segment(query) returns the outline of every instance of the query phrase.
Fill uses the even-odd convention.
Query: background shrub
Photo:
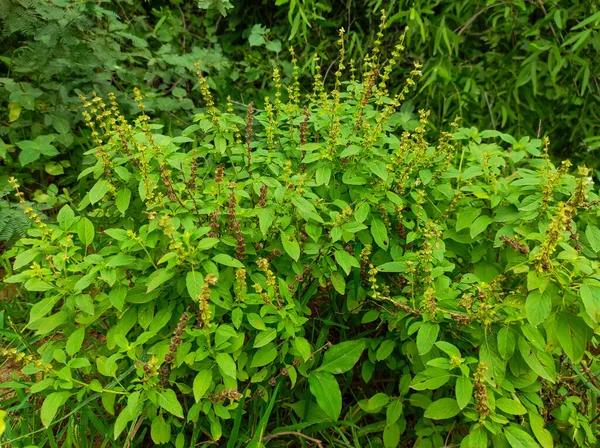
[[[429,113],[420,111],[418,123],[404,130],[401,106],[421,72],[418,63],[397,94],[390,93],[391,73],[404,48],[401,40],[385,60],[377,42],[358,73],[344,74],[347,62],[343,45],[333,75],[333,90],[325,89],[318,74],[312,92],[304,97],[298,78],[284,85],[278,70],[272,78],[276,90],[260,112],[251,107],[240,117],[231,105],[216,103],[201,72],[199,86],[207,109],[177,136],[150,121],[138,90],[135,100],[142,113],[132,122],[122,116],[114,96],[84,98],[84,118],[93,133],[95,164],[79,174],[93,185],[80,199],[62,207],[53,223],[45,223],[32,208],[25,211],[36,226],[9,253],[15,271],[4,281],[18,286],[31,301],[26,326],[12,324],[2,354],[25,375],[14,379],[10,418],[40,409],[39,419],[12,418],[5,423],[8,443],[92,444],[95,433],[116,446],[135,444],[262,446],[270,441],[368,446],[482,446],[592,446],[596,443],[596,337],[600,298],[598,205],[587,167],[572,174],[567,162],[556,168],[548,154],[548,141],[453,126],[433,143],[425,139]],[[17,179],[9,180],[19,201],[25,200]]]

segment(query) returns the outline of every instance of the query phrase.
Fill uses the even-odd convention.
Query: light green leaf
[[[457,377],[456,388],[456,398],[458,406],[461,410],[465,408],[470,402],[473,390],[473,386],[471,381],[468,377],[464,376]]]
[[[106,194],[109,190],[110,184],[107,180],[101,179],[93,186],[89,193],[89,200],[92,205],[101,200]]]
[[[361,339],[361,340],[348,341],[337,344],[329,348],[325,353],[321,365],[318,370],[338,374],[345,373],[353,368],[360,358],[366,346],[365,341]]]
[[[214,257],[213,256],[213,261],[220,264],[231,267],[242,268],[244,267],[243,263],[227,254],[219,254]]]
[[[486,215],[478,217],[472,224],[470,227],[470,234],[471,238],[474,238],[481,233],[486,230],[489,225],[493,222],[492,218]]]
[[[373,218],[371,224],[371,232],[374,240],[376,244],[380,247],[385,250],[389,250],[389,240],[386,227],[383,221],[379,219]]]
[[[460,412],[460,408],[458,405],[457,400],[450,398],[443,398],[438,400],[431,403],[427,408],[424,413],[424,417],[435,420],[439,420],[451,418],[456,416]]]
[[[212,372],[210,369],[206,369],[199,372],[196,376],[193,383],[193,392],[196,403],[198,403],[204,396],[210,387],[212,382]]]
[[[197,271],[189,271],[186,276],[186,284],[187,290],[191,298],[195,300],[202,291],[202,287],[204,283],[203,277],[201,273]]]
[[[161,391],[157,391],[158,402],[159,406],[176,417],[183,418],[183,410],[181,405],[179,402],[175,393],[172,389],[164,389]]]
[[[341,414],[342,402],[342,397],[338,382],[331,373],[323,371],[313,371],[308,377],[309,387],[310,391],[316,399],[317,403],[332,420],[338,420]]]
[[[419,329],[417,336],[416,342],[418,350],[420,355],[424,355],[428,353],[433,347],[437,339],[439,332],[440,328],[438,324],[430,322],[424,322]]]
[[[47,428],[49,427],[57,413],[60,408],[64,405],[71,395],[71,392],[62,391],[64,392],[54,392],[50,394],[45,398],[40,411],[40,418],[43,425]]]
[[[549,293],[545,291],[544,294],[538,290],[535,290],[528,294],[525,305],[527,318],[532,325],[536,326],[544,322],[550,315],[552,308],[552,301]]]
[[[93,242],[95,234],[94,226],[88,218],[84,217],[80,219],[80,220],[77,226],[77,233],[80,240],[85,246],[89,245]]]
[[[273,343],[270,343],[258,349],[258,351],[254,355],[250,367],[262,367],[269,364],[273,362],[277,356],[277,345]]]
[[[164,283],[169,280],[175,275],[175,271],[164,269],[158,269],[151,274],[148,278],[147,287],[147,293],[149,293]]]
[[[336,250],[334,254],[335,259],[337,262],[347,275],[348,275],[353,267],[360,267],[360,264],[356,258],[347,252],[343,250]]]
[[[527,413],[526,408],[522,404],[515,400],[507,398],[500,398],[496,400],[496,407],[502,411],[508,414],[513,415],[523,415]]]
[[[281,240],[283,247],[286,252],[294,261],[298,261],[300,254],[300,247],[298,241],[294,238],[290,238],[281,231]]]
[[[235,379],[237,376],[237,369],[236,364],[230,354],[224,353],[218,353],[216,356],[216,361],[222,373],[225,375]]]

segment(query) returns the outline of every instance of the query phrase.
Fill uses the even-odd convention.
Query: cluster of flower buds
[[[210,394],[208,397],[211,402],[217,404],[215,403],[220,403],[227,399],[233,401],[237,401],[243,397],[243,394],[238,392],[237,387],[232,389],[223,389],[218,392],[214,394]]]
[[[236,212],[237,204],[237,200],[234,189],[238,186],[233,182],[228,185],[231,191],[229,196],[228,207],[228,211],[227,213],[229,222],[228,227],[229,232],[236,238],[237,247],[236,245],[236,257],[238,260],[242,260],[246,252],[246,246],[244,237],[241,230],[241,226],[240,222],[237,218]]]
[[[171,339],[169,349],[169,353],[165,357],[165,361],[173,366],[175,361],[174,358],[179,346],[182,344],[182,336],[186,329],[188,322],[190,318],[189,314],[186,310],[180,318],[177,326],[173,333],[173,337]]]
[[[529,253],[529,249],[526,245],[522,243],[515,237],[509,237],[502,235],[498,238],[505,246],[509,246],[513,248],[514,250],[519,252],[522,254],[527,254]]]
[[[489,414],[488,401],[487,388],[485,384],[485,375],[488,369],[487,362],[481,360],[474,374],[474,396],[477,403],[475,409],[479,416],[480,422],[483,422]]]
[[[266,201],[268,189],[266,185],[262,185],[260,189],[260,196],[258,205],[263,208],[266,207]]]
[[[209,232],[209,237],[213,238],[217,238],[218,237],[218,233],[220,226],[219,218],[220,216],[220,211],[221,210],[217,209],[210,214],[209,221],[209,226],[211,230],[210,234]]]
[[[251,142],[252,136],[252,129],[254,109],[253,110],[254,103],[250,102],[247,112],[246,117],[246,131],[245,138],[246,142],[247,160],[248,172],[251,177],[252,174],[251,166],[252,160]]]
[[[217,280],[217,276],[214,274],[208,274],[204,279],[204,283],[201,292],[198,296],[199,305],[198,324],[199,327],[208,327],[210,324],[210,319],[212,316],[209,310],[209,304],[211,289],[212,286],[216,285]]]

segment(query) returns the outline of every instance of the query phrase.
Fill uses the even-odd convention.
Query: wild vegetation
[[[21,1],[3,3],[0,12],[7,49],[2,60],[8,69],[0,96],[7,119],[0,124],[3,187],[0,208],[3,288],[0,292],[0,444],[17,447],[251,446],[422,447],[592,447],[598,445],[598,333],[600,314],[600,203],[592,160],[598,108],[594,48],[600,16],[584,1],[572,5],[514,2],[482,6],[473,1],[443,2],[389,2],[280,1],[247,13],[248,1],[152,2]],[[269,23],[255,22],[266,9]],[[589,113],[575,126],[568,120]],[[304,45],[286,48],[288,40]]]

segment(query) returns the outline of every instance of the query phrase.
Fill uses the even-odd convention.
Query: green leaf
[[[331,168],[327,166],[321,166],[323,167],[319,167],[316,171],[315,180],[317,186],[321,185],[328,184],[331,176]]]
[[[106,194],[109,190],[110,184],[107,180],[101,179],[93,186],[89,193],[89,200],[92,205],[101,200]]]
[[[219,254],[214,257],[213,256],[213,261],[220,264],[231,267],[242,268],[244,267],[243,263],[227,254]]]
[[[157,391],[158,402],[159,406],[176,417],[183,418],[183,410],[181,405],[179,402],[175,393],[172,389],[164,389],[161,391]]]
[[[273,343],[270,343],[260,348],[254,355],[250,367],[262,367],[269,364],[273,362],[277,356],[277,345]]]
[[[222,373],[227,376],[235,379],[237,376],[237,369],[236,364],[230,354],[224,353],[218,353],[216,356],[216,361]]]
[[[370,162],[369,162],[367,166],[370,171],[384,181],[386,181],[388,177],[388,172],[386,166],[386,164],[382,161],[374,160]]]
[[[297,350],[304,361],[307,361],[310,357],[312,349],[310,344],[305,338],[299,337],[295,337],[292,341],[292,346]]]
[[[395,448],[399,446],[401,432],[398,424],[394,423],[395,424],[388,424],[384,427],[383,436],[384,448]]]
[[[151,274],[148,278],[147,289],[146,293],[149,293],[157,288],[164,283],[171,279],[175,275],[174,271],[166,269],[158,269]]]
[[[377,270],[380,272],[398,273],[402,272],[406,272],[407,268],[407,266],[405,262],[387,262],[377,267]]]
[[[202,274],[197,271],[189,271],[186,276],[186,284],[187,290],[191,298],[195,300],[202,292],[202,288],[204,281]]]
[[[75,215],[73,211],[69,205],[64,205],[59,212],[56,219],[60,226],[62,230],[67,230],[71,227],[74,222]]]
[[[474,238],[481,233],[486,230],[489,225],[493,222],[492,218],[486,215],[480,216],[474,221],[470,227],[470,234],[471,238]]]
[[[465,408],[469,403],[471,399],[473,391],[473,386],[471,381],[468,377],[464,376],[457,377],[456,386],[456,398],[458,406],[461,410]]]
[[[116,195],[115,200],[115,204],[120,213],[124,214],[129,207],[130,202],[132,193],[131,190],[125,187],[125,188],[119,190]]]
[[[397,422],[401,416],[403,411],[403,404],[401,399],[393,399],[388,405],[386,409],[386,424],[391,425]]]
[[[514,332],[508,327],[502,327],[498,333],[497,339],[498,351],[501,357],[505,360],[512,358],[516,347],[516,338]]]
[[[80,349],[85,336],[85,328],[80,327],[71,334],[68,339],[66,343],[65,350],[70,357],[77,353]]]
[[[324,371],[312,371],[308,377],[309,387],[310,391],[323,411],[334,421],[339,419],[341,413],[342,403],[342,397],[338,382],[331,373]]]
[[[277,331],[273,328],[268,328],[263,331],[261,331],[257,334],[252,348],[259,348],[264,346],[275,339],[277,336]]]
[[[111,258],[106,264],[107,267],[113,267],[130,266],[136,262],[137,258],[133,256],[124,254],[118,254]]]
[[[25,251],[18,254],[13,264],[13,268],[16,270],[20,269],[24,266],[29,265],[40,253],[40,248],[32,248],[34,249],[29,249]]]
[[[391,339],[387,339],[382,341],[376,352],[376,361],[382,361],[386,359],[391,355],[393,351],[396,346],[396,342]]]
[[[544,428],[544,419],[539,415],[529,410],[529,419],[532,431],[542,447],[545,448],[552,448],[554,445],[552,434],[548,430]]]
[[[59,163],[55,162],[49,162],[45,164],[44,168],[45,172],[52,176],[56,176],[64,174],[64,170],[63,166]]]
[[[361,340],[348,341],[337,344],[329,348],[325,353],[321,365],[318,370],[338,374],[345,373],[353,368],[360,358],[366,346],[365,341],[361,339]]]
[[[552,301],[549,293],[546,291],[542,293],[538,289],[528,294],[525,306],[527,318],[532,325],[536,326],[546,321],[546,320],[550,315],[552,308]]]
[[[523,415],[527,413],[526,408],[522,404],[515,400],[506,398],[500,398],[496,400],[496,407],[502,411],[508,414],[513,415]]]
[[[331,275],[331,281],[334,288],[339,294],[343,295],[345,294],[346,286],[345,280],[343,276],[337,271],[334,271]]]
[[[334,253],[335,260],[348,276],[350,274],[352,267],[360,267],[360,264],[356,258],[347,252],[343,250],[336,250]]]
[[[250,325],[256,329],[259,330],[266,330],[267,328],[262,318],[258,314],[254,313],[250,313],[248,314],[247,315],[247,319]]]
[[[600,229],[593,225],[589,224],[586,228],[585,234],[592,249],[596,252],[600,252]]]
[[[586,312],[590,317],[593,322],[598,323],[600,320],[600,286],[598,285],[584,280],[584,283],[580,287],[580,297],[584,305]]]
[[[151,430],[151,435],[152,441],[156,444],[162,444],[170,442],[171,432],[171,425],[165,421],[163,417],[160,414],[152,419]]]
[[[512,423],[503,429],[504,434],[507,440],[512,448],[539,448],[539,446],[531,436],[526,432],[518,425]]]
[[[259,217],[259,226],[263,236],[267,236],[267,231],[271,226],[275,218],[275,211],[271,208],[264,208],[260,210],[258,215]]]
[[[80,240],[86,247],[92,243],[94,239],[95,233],[94,226],[88,218],[84,217],[80,219],[80,220],[77,226],[77,233]]]
[[[371,232],[374,240],[376,244],[380,247],[385,250],[389,249],[389,240],[386,227],[383,221],[373,218],[371,224]]]
[[[71,395],[71,392],[62,391],[64,392],[54,392],[50,394],[45,398],[40,411],[40,418],[43,425],[47,428],[49,427],[57,413],[60,408],[64,405]]]
[[[281,240],[283,247],[286,252],[294,261],[298,261],[300,254],[300,247],[298,241],[294,238],[289,238],[285,233],[281,232]]]
[[[555,329],[557,338],[561,346],[567,355],[574,363],[578,363],[583,358],[588,341],[588,328],[583,319],[568,312],[557,314],[555,321],[556,326]]]
[[[433,347],[437,339],[440,329],[439,325],[435,323],[429,322],[424,322],[419,329],[416,340],[417,347],[420,355],[424,355],[428,353]]]
[[[424,413],[424,417],[435,420],[439,420],[451,418],[456,416],[460,412],[460,408],[458,405],[457,400],[450,398],[443,398],[438,400],[431,403],[427,408]]]
[[[27,291],[36,292],[41,292],[50,290],[55,288],[54,286],[38,278],[32,278],[25,282],[24,286]]]
[[[198,403],[204,396],[210,387],[212,382],[212,372],[210,369],[206,369],[199,372],[196,376],[193,382],[193,392],[196,403]]]

